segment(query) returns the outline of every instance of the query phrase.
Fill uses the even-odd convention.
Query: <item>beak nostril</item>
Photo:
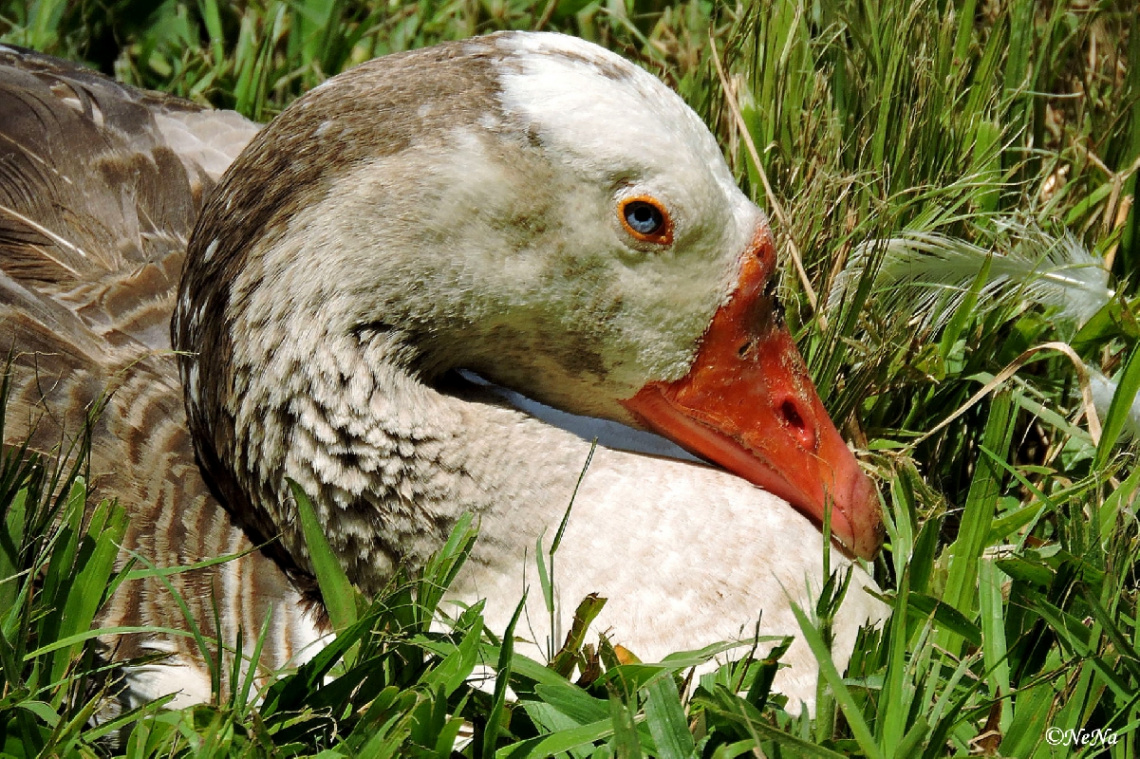
[[[738,356],[743,359],[751,349],[753,345],[753,340],[749,339],[740,346],[738,350]]]
[[[785,400],[781,405],[780,410],[785,420],[790,425],[800,430],[805,429],[806,423],[793,401],[789,400]]]
[[[817,447],[816,426],[810,411],[806,409],[793,398],[786,398],[778,405],[778,413],[787,425],[789,430],[798,440],[800,445],[807,451],[815,451]]]

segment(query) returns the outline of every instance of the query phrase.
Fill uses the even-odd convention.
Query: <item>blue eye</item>
[[[630,227],[636,232],[643,235],[652,235],[658,232],[664,224],[664,219],[660,211],[652,205],[643,201],[629,202],[625,207],[625,218]]]
[[[672,242],[672,225],[667,211],[656,199],[642,196],[623,200],[619,207],[620,217],[628,232],[639,241],[661,244],[668,244]]]

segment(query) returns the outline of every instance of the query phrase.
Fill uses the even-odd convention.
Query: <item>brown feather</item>
[[[161,566],[186,566],[225,553],[251,553],[225,565],[173,575],[169,579],[207,636],[215,636],[213,604],[216,597],[223,616],[222,640],[233,640],[239,627],[256,636],[274,605],[271,635],[280,640],[262,664],[276,668],[306,642],[291,633],[288,614],[297,615],[296,590],[288,577],[243,534],[201,477],[190,440],[176,363],[169,347],[169,322],[187,241],[208,190],[258,127],[233,113],[209,111],[184,101],[128,88],[85,69],[31,52],[0,46],[0,349],[13,356],[5,445],[30,440],[32,449],[49,455],[83,432],[88,415],[106,400],[91,433],[92,500],[115,497],[129,510],[131,521],[120,563],[134,553]],[[165,587],[156,580],[128,582],[114,595],[98,622],[104,626],[137,625],[189,629]],[[156,634],[103,640],[123,660],[156,648],[175,651],[188,663],[202,661],[189,638]]]

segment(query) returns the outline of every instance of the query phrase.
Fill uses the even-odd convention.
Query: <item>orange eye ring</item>
[[[670,245],[673,241],[673,223],[665,206],[658,199],[642,195],[624,198],[618,204],[618,216],[626,232],[637,241],[659,245]]]

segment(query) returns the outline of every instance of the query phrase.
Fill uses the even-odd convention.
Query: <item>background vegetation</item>
[[[10,755],[63,754],[449,755],[457,733],[473,734],[462,754],[611,756],[866,755],[1136,756],[1140,731],[1135,434],[1140,434],[1137,291],[1140,227],[1134,201],[1140,162],[1140,23],[1134,0],[1096,2],[837,0],[833,2],[669,3],[646,0],[470,0],[367,4],[341,0],[179,3],[144,0],[41,0],[27,4],[0,3],[0,39],[83,61],[128,82],[269,119],[293,98],[339,70],[377,55],[504,28],[557,29],[599,42],[637,61],[675,86],[716,131],[742,184],[771,214],[784,261],[783,289],[792,323],[824,397],[882,483],[890,523],[888,548],[873,568],[896,612],[884,629],[866,634],[845,677],[823,666],[828,692],[815,719],[792,718],[766,697],[770,664],[753,661],[687,682],[688,655],[662,665],[620,666],[602,646],[602,674],[586,685],[567,682],[565,661],[549,669],[521,658],[484,631],[475,608],[446,636],[428,634],[425,621],[471,536],[461,532],[437,565],[371,606],[354,599],[342,580],[326,580],[326,594],[343,596],[347,631],[326,656],[274,685],[259,704],[241,677],[212,704],[174,713],[147,706],[92,729],[89,719],[106,682],[85,640],[96,603],[120,581],[107,559],[123,510],[106,504],[84,521],[81,465],[59,471],[9,451],[0,478],[6,530],[1,540],[0,593],[0,750]],[[467,677],[484,661],[508,675],[516,697],[468,688]],[[815,625],[803,631],[827,655]],[[317,687],[335,665],[338,679]]]

